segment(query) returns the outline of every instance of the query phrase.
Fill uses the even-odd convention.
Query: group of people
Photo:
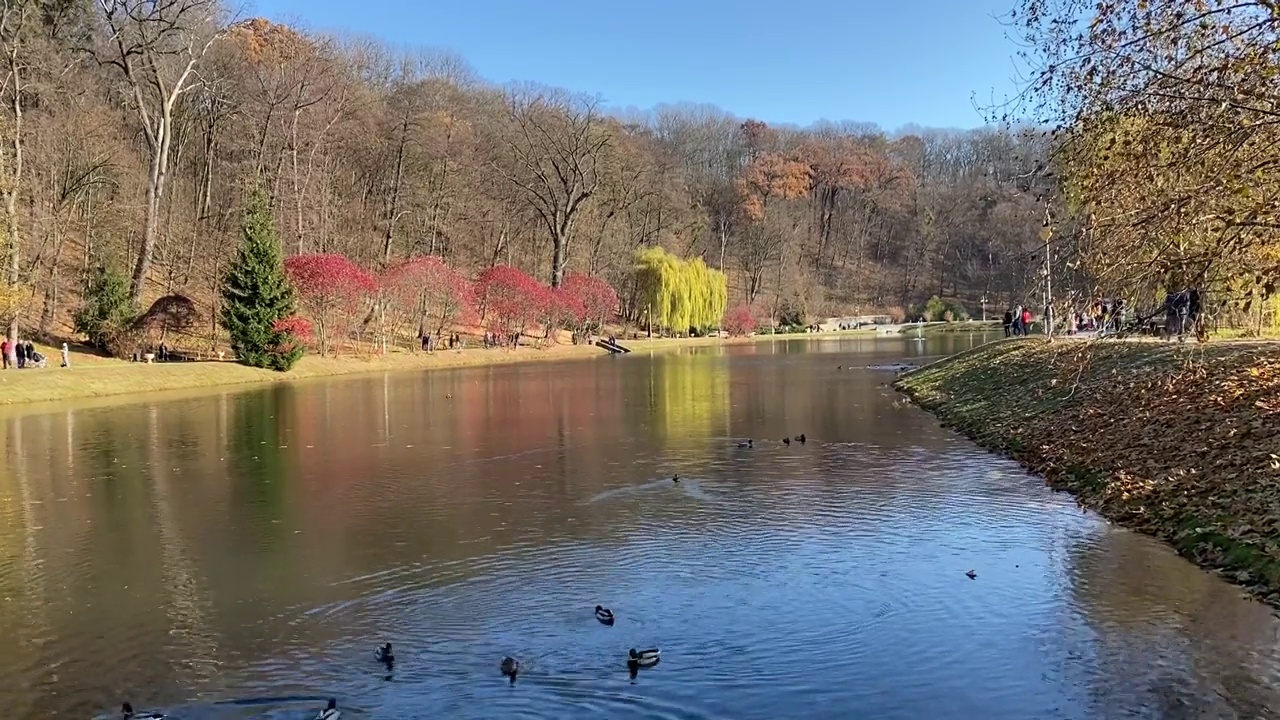
[[[1030,309],[1022,306],[1018,306],[1006,311],[1003,318],[1003,327],[1005,336],[1024,336],[1029,334],[1033,319]]]
[[[442,343],[450,350],[460,347],[462,343],[461,338],[455,333],[443,338],[427,333],[421,334],[421,346],[423,351],[432,352],[441,348]]]
[[[42,368],[47,366],[47,358],[36,349],[30,341],[24,342],[16,341],[6,337],[0,343],[0,356],[3,369],[18,368]],[[67,344],[63,342],[61,351],[62,357],[61,367],[70,367],[69,351]]]
[[[504,335],[494,332],[486,332],[484,335],[484,347],[489,348],[506,347],[517,348],[523,333],[517,332]]]

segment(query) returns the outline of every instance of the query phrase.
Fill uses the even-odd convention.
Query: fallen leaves
[[[1050,486],[1075,493],[1081,504],[1129,527],[1164,538],[1197,562],[1226,571],[1226,576],[1267,595],[1280,596],[1280,481],[1280,346],[1269,344],[1224,344],[1199,348],[1133,343],[1023,343],[996,343],[913,373],[894,385],[922,406],[983,444],[1006,453],[1045,476]]]

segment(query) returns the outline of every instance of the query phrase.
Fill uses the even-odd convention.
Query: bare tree
[[[18,201],[22,189],[23,171],[23,102],[26,91],[25,78],[29,26],[37,8],[33,0],[4,0],[0,10],[0,45],[3,49],[4,79],[0,86],[0,96],[4,104],[4,119],[0,129],[5,144],[0,150],[0,198],[3,202],[7,240],[5,263],[5,281],[12,287],[20,282],[21,244]],[[10,319],[7,333],[10,338],[17,338],[18,322],[16,316]]]
[[[146,212],[142,244],[138,251],[131,278],[131,299],[136,304],[141,300],[158,237],[160,209],[169,176],[170,153],[174,131],[174,108],[180,96],[197,84],[196,68],[221,33],[218,25],[220,8],[216,0],[98,0],[109,38],[94,52],[98,62],[116,68],[123,76],[149,150],[149,166],[146,187]]]
[[[506,141],[509,156],[506,162],[495,162],[494,167],[507,181],[520,190],[547,230],[552,242],[551,286],[558,287],[563,280],[574,226],[585,203],[596,193],[601,180],[597,170],[601,155],[610,144],[610,131],[598,114],[596,100],[574,101],[557,96],[540,94],[529,98],[513,96],[508,99],[509,119],[512,125]]]

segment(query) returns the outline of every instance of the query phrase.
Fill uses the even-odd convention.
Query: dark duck
[[[125,720],[159,720],[167,717],[164,714],[150,711],[136,712],[129,702],[124,702],[122,706],[122,718]]]
[[[510,682],[514,684],[520,669],[520,664],[515,658],[508,656],[503,658],[500,665],[500,670],[503,675],[509,678]]]
[[[341,716],[341,711],[336,708],[336,699],[330,698],[325,709],[319,712],[315,720],[338,720]]]

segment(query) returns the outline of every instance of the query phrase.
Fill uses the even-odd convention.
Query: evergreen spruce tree
[[[73,321],[75,331],[86,335],[90,344],[104,350],[115,350],[111,344],[130,324],[136,315],[130,300],[128,279],[107,264],[100,264],[94,270],[86,291],[83,304],[74,314]]]
[[[240,362],[246,365],[283,371],[290,369],[302,355],[304,349],[286,334],[275,330],[275,322],[290,316],[294,311],[294,292],[285,272],[282,252],[275,232],[265,191],[258,187],[252,193],[242,226],[242,244],[237,257],[223,281],[222,325],[230,335],[232,348]]]

